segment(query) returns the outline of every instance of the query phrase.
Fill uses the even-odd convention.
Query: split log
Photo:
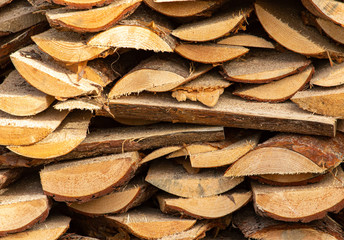
[[[96,99],[85,97],[79,97],[81,98],[73,99],[69,99],[65,101],[61,101],[57,102],[53,107],[55,107],[53,108],[60,111],[65,110],[71,111],[74,110],[88,110],[92,112],[103,108],[103,104],[100,100],[99,102],[97,97]]]
[[[117,117],[123,117],[137,119],[143,119],[159,121],[190,122],[196,124],[217,125],[229,127],[246,128],[274,131],[295,132],[306,134],[334,136],[336,121],[334,118],[314,115],[301,110],[294,104],[290,103],[269,103],[249,102],[233,96],[227,93],[224,93],[215,107],[210,109],[204,106],[186,102],[184,103],[176,103],[174,99],[167,95],[162,93],[154,95],[146,93],[143,93],[138,96],[131,96],[109,101],[111,112]],[[105,114],[101,112],[97,114]]]
[[[156,123],[160,122],[158,121],[153,121],[142,119],[136,119],[124,118],[120,118],[116,117],[115,121],[124,125],[135,126],[150,125]]]
[[[196,174],[200,172],[200,169],[198,168],[193,168],[191,165],[190,161],[188,159],[182,158],[177,158],[176,160],[175,158],[175,163],[180,164],[185,170],[188,174]]]
[[[160,55],[155,55],[143,61],[134,68],[117,82],[108,95],[108,99],[116,98],[133,93],[138,93],[143,91],[160,92],[168,91],[184,83],[196,78],[202,74],[210,70],[213,66],[206,65],[202,65],[196,69],[192,69],[192,64],[185,60],[174,55],[169,55],[164,54]]]
[[[246,208],[242,211],[241,211],[233,216],[233,224],[239,228],[247,238],[252,239],[277,240],[278,239],[314,239],[315,236],[320,239],[333,239],[344,240],[343,235],[344,233],[339,224],[334,221],[334,220],[327,216],[323,219],[312,222],[307,224],[299,223],[286,223],[278,221],[268,218],[260,217],[254,213],[253,209],[249,208]]]
[[[14,182],[21,177],[23,170],[22,168],[15,168],[11,169],[8,169],[0,170],[0,190],[6,187],[10,184]]]
[[[166,147],[163,147],[153,151],[147,155],[142,159],[141,164],[148,162],[166,155],[177,151],[182,149],[182,147],[180,146],[170,146]]]
[[[6,35],[18,32],[25,29],[29,28],[41,22],[45,21],[45,16],[41,14],[34,14],[35,8],[30,5],[26,0],[19,0],[12,3],[0,9],[0,36]]]
[[[45,138],[57,128],[63,120],[68,114],[68,111],[57,111],[52,108],[50,108],[43,112],[31,117],[21,117],[13,116],[3,112],[0,112],[0,145],[27,145],[32,144],[41,140]]]
[[[237,82],[252,83],[264,83],[269,82],[280,79],[304,70],[311,62],[311,61],[300,55],[290,52],[278,52],[274,50],[265,50],[251,50],[250,53],[243,57],[233,61],[227,62],[222,65],[222,72],[221,72],[226,79]]]
[[[241,56],[247,53],[249,49],[243,47],[237,46],[233,46],[217,44],[210,44],[212,43],[204,44],[195,44],[181,43],[175,48],[175,52],[187,59],[197,62],[208,64],[213,64],[225,62]]]
[[[80,77],[76,74],[67,69],[62,67],[54,61],[46,54],[40,51],[37,46],[31,45],[11,54],[11,59],[17,70],[31,85],[45,93],[56,97],[67,98],[82,95],[99,94],[101,86],[86,79]]]
[[[48,215],[50,208],[50,204],[49,200],[46,195],[43,194],[41,186],[39,180],[32,177],[33,178],[24,178],[20,181],[15,184],[11,185],[11,187],[1,192],[0,197],[0,236],[6,235],[9,233],[13,233],[20,232],[32,227],[35,224],[44,221]]]
[[[280,186],[295,186],[304,185],[321,181],[325,176],[324,174],[308,173],[301,173],[297,174],[288,174],[284,175],[276,174],[266,174],[254,176],[250,176],[250,178],[257,180],[261,183],[266,184]]]
[[[19,233],[9,235],[1,238],[1,239],[6,240],[11,240],[15,239],[22,240],[31,240],[38,239],[53,240],[60,239],[59,237],[63,235],[68,229],[71,218],[61,215],[54,215],[48,217],[47,220],[34,226],[33,228]]]
[[[12,2],[12,0],[1,0],[0,3],[0,8]]]
[[[75,202],[83,202],[90,201],[91,199],[105,195],[111,192],[115,189],[127,183],[133,176],[139,165],[140,158],[138,152],[130,152],[126,153],[110,155],[106,156],[62,163],[59,163],[47,166],[39,172],[44,193],[49,196],[52,196],[56,201]]]
[[[339,26],[330,21],[319,18],[317,18],[316,21],[318,26],[331,38],[337,42],[341,44],[344,44],[344,28],[341,26]]]
[[[167,192],[181,197],[194,198],[206,197],[223,193],[233,188],[242,182],[245,178],[227,178],[223,176],[223,172],[219,169],[204,169],[196,174],[190,174],[181,166],[169,161],[153,162],[150,167],[145,180],[151,184]]]
[[[223,217],[232,213],[248,203],[251,199],[252,195],[252,191],[240,190],[233,190],[233,191],[219,195],[212,196],[199,198],[180,198],[169,195],[163,194],[158,195],[157,198],[158,199],[161,211],[165,213],[172,214],[178,213],[183,216],[185,215],[193,217],[199,219],[211,219]]]
[[[310,80],[314,71],[314,67],[309,65],[303,72],[286,77],[280,80],[268,83],[262,85],[254,86],[251,85],[238,88],[233,92],[233,94],[241,97],[246,99],[259,101],[266,102],[283,102],[289,99],[300,90],[302,90],[305,86]]]
[[[223,44],[235,46],[252,47],[257,48],[274,49],[275,47],[272,43],[261,37],[256,36],[251,34],[241,33],[240,34],[236,34],[232,36],[226,37],[217,42],[217,44]]]
[[[62,8],[50,10],[46,12],[46,16],[49,23],[51,27],[56,28],[60,30],[71,30],[75,32],[98,32],[109,28],[114,25],[119,21],[133,13],[140,4],[142,0],[121,0],[119,1],[115,1],[110,4],[106,6],[83,11],[77,10],[71,10],[67,8]]]
[[[86,45],[85,41],[85,37],[77,33],[59,31],[55,29],[49,29],[49,30],[39,34],[32,37],[32,39],[37,45],[41,50],[48,54],[56,60],[65,62],[70,63],[77,63],[91,60],[97,58],[101,57],[105,57],[109,54],[113,53],[110,47],[92,46]]]
[[[305,26],[302,21],[300,13],[303,6],[297,1],[285,1],[287,0],[277,2],[264,0],[260,0],[255,3],[255,9],[259,20],[269,35],[280,44],[290,50],[305,55],[320,58],[328,58],[329,56],[335,59],[339,59],[343,57],[344,53],[344,48],[331,43],[327,38],[323,36],[310,26]]]
[[[31,158],[46,159],[55,158],[67,154],[75,148],[86,138],[86,134],[88,130],[88,126],[90,122],[91,117],[91,113],[86,111],[76,111],[69,114],[55,131],[48,135],[47,137],[40,141],[31,145],[19,146],[8,146],[7,148],[19,155]]]
[[[113,192],[108,195],[90,201],[85,203],[73,203],[69,205],[70,209],[81,214],[90,216],[92,217],[105,214],[122,213],[126,212],[130,209],[137,206],[141,205],[145,201],[151,197],[156,191],[156,189],[142,179],[135,179],[129,182],[126,187],[119,191]]]
[[[90,9],[93,7],[101,7],[109,4],[114,1],[112,0],[43,0],[51,4],[54,4],[63,5],[69,8],[76,9]]]
[[[97,238],[95,238],[87,236],[83,236],[73,233],[67,233],[65,234],[58,239],[61,240],[100,240]]]
[[[219,38],[231,32],[234,32],[241,28],[245,22],[246,18],[249,16],[253,9],[246,5],[242,4],[239,6],[231,6],[228,10],[228,8],[218,14],[206,19],[190,23],[184,24],[180,26],[172,31],[172,35],[182,40],[189,41],[202,42],[214,40]]]
[[[0,86],[0,110],[12,115],[19,116],[28,116],[35,115],[47,109],[51,105],[55,98],[40,91],[33,87],[21,77],[19,73],[14,69],[7,77]]]
[[[208,142],[198,143],[194,143],[187,145],[180,149],[170,154],[166,157],[167,159],[181,157],[192,156],[190,155],[201,153],[215,151],[222,148],[221,147],[226,143],[226,141],[223,141],[219,142],[214,142],[210,143]]]
[[[331,87],[340,85],[344,84],[344,80],[342,78],[344,71],[344,63],[331,66],[331,64],[327,62],[323,62],[318,66],[317,67],[315,73],[312,78],[310,82],[311,85],[315,85],[323,87]]]
[[[334,170],[332,174],[329,173],[323,180],[318,183],[302,186],[293,187],[295,186],[285,187],[263,185],[255,182],[251,182],[255,209],[258,214],[264,216],[268,216],[275,219],[290,222],[295,222],[299,221],[304,222],[309,222],[315,220],[324,218],[328,212],[339,212],[344,206],[344,190],[343,185],[344,175],[343,170],[339,167]]]

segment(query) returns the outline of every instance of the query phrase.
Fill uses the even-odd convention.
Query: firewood
[[[73,10],[65,8],[54,9],[46,12],[47,19],[49,23],[52,27],[65,30],[66,29],[71,30],[77,32],[97,32],[108,29],[122,19],[133,13],[140,4],[142,0],[120,0],[103,7],[80,11],[81,10]]]
[[[196,224],[196,220],[192,219],[181,219],[177,217],[173,217],[168,215],[162,214],[159,210],[151,208],[141,208],[139,209],[130,211],[127,213],[119,214],[111,216],[112,215],[105,216],[106,221],[113,224],[119,225],[127,230],[127,231],[141,239],[157,239],[178,233],[185,231],[189,229]]]
[[[45,159],[54,158],[67,154],[75,148],[86,138],[86,134],[91,117],[91,113],[86,111],[76,111],[69,114],[59,126],[57,129],[42,140],[31,145],[19,146],[7,146],[11,151],[23,156],[31,158]]]
[[[328,56],[338,59],[344,56],[344,48],[340,46],[337,46],[329,41],[326,37],[320,35],[316,30],[309,26],[305,26],[302,22],[300,11],[302,7],[299,1],[279,1],[278,3],[273,1],[260,0],[255,3],[255,9],[259,20],[269,35],[284,47],[295,52],[305,55],[320,58],[328,58]]]
[[[226,141],[221,141],[220,144],[216,143],[210,143],[206,142],[202,143],[194,143],[187,145],[180,149],[174,152],[173,152],[166,157],[167,159],[180,157],[185,156],[189,156],[200,153],[215,151],[221,148],[221,147],[217,146],[221,144]]]
[[[185,170],[188,174],[197,174],[201,171],[200,170],[199,168],[193,168],[191,165],[190,161],[188,159],[184,158],[178,158],[173,160],[175,160],[175,163],[180,164]]]
[[[126,118],[122,118],[116,117],[114,120],[124,125],[135,126],[149,125],[152,124],[160,122],[158,121],[154,121],[142,119],[136,119]]]
[[[341,44],[344,44],[344,28],[341,26],[339,26],[328,20],[317,18],[316,21],[317,23],[326,34],[331,38],[337,42]]]
[[[169,193],[182,197],[192,198],[199,197],[205,197],[223,193],[233,188],[239,184],[245,179],[241,178],[228,178],[223,176],[223,172],[219,169],[204,169],[196,174],[190,174],[181,166],[169,161],[163,161],[159,162],[153,162],[150,167],[145,180],[151,184]]]
[[[48,215],[50,208],[50,204],[49,200],[46,195],[43,194],[41,186],[38,178],[33,177],[29,178],[25,177],[20,181],[12,185],[8,188],[1,192],[0,197],[0,237],[10,233],[20,232],[32,227],[35,224],[44,221]]]
[[[266,174],[254,176],[250,176],[250,178],[257,180],[261,183],[266,184],[280,186],[295,186],[304,185],[321,181],[325,176],[324,174],[308,173],[301,173],[297,174],[289,174],[285,175],[275,174]]]
[[[11,54],[11,60],[20,74],[34,87],[50,95],[57,97],[67,98],[82,95],[99,94],[101,86],[86,79],[80,77],[76,74],[67,69],[62,67],[51,59],[50,59],[48,55],[40,51],[37,46],[31,45]]]
[[[32,39],[37,45],[40,49],[51,56],[55,59],[61,61],[71,63],[76,63],[80,62],[87,61],[100,57],[106,57],[113,50],[109,50],[109,47],[93,46],[89,46],[85,44],[85,40],[83,36],[77,33],[69,32],[65,32],[59,31],[55,29],[49,29],[49,30],[39,34],[32,37]]]
[[[312,78],[310,82],[311,85],[315,85],[323,87],[331,87],[340,85],[344,84],[344,80],[342,80],[342,75],[344,71],[344,63],[331,66],[331,64],[327,62],[324,62],[317,66],[315,73]]]
[[[35,9],[28,2],[24,0],[19,0],[12,3],[0,9],[0,36],[7,35],[13,33],[15,33],[28,28],[41,22],[45,21],[45,16],[41,14],[34,14]]]
[[[233,46],[218,44],[213,44],[209,43],[205,44],[195,44],[181,43],[175,48],[175,52],[187,59],[197,62],[208,64],[212,64],[225,62],[241,56],[247,53],[249,49],[243,47],[237,46]]]
[[[123,213],[134,207],[141,205],[145,201],[151,197],[157,190],[142,179],[137,179],[128,183],[126,187],[118,191],[113,192],[108,195],[90,201],[85,203],[73,203],[69,205],[69,208],[78,213],[90,216],[96,216],[106,214],[119,213]]]
[[[60,239],[59,237],[63,235],[67,230],[69,227],[69,225],[71,218],[66,216],[60,215],[54,214],[56,215],[49,216],[46,221],[43,222],[36,225],[31,229],[26,230],[26,231],[2,237],[3,240],[11,240],[15,239],[22,240],[29,240],[40,239],[53,240]]]
[[[240,58],[236,60],[224,63],[221,67],[222,67],[222,73],[225,78],[229,80],[237,82],[252,83],[264,83],[269,82],[280,79],[298,72],[304,70],[311,62],[304,57],[300,55],[290,52],[278,52],[274,50],[265,50],[252,50],[242,59]]]
[[[0,0],[0,8],[12,2],[12,0]]]
[[[93,7],[101,7],[109,4],[114,1],[112,0],[43,0],[51,4],[63,5],[69,8],[76,9],[90,9]]]
[[[252,191],[242,190],[233,190],[233,191],[219,195],[205,197],[199,198],[180,198],[173,196],[165,194],[161,194],[157,196],[159,203],[161,211],[165,213],[175,214],[176,213],[193,217],[199,219],[210,219],[223,217],[232,213],[248,203],[251,199],[252,195]]]
[[[41,140],[48,136],[52,132],[56,129],[67,115],[69,111],[57,111],[52,108],[49,109],[32,117],[23,117],[13,116],[3,112],[0,112],[0,145],[27,145],[32,144]]]
[[[236,34],[232,36],[226,37],[217,42],[219,44],[223,44],[235,46],[252,47],[257,48],[261,48],[274,49],[275,47],[272,43],[261,37],[256,36],[251,34],[241,33],[240,34]]]
[[[190,68],[192,67],[189,62],[174,55],[164,55],[155,55],[143,61],[117,82],[108,95],[109,99],[116,98],[133,93],[138,93],[143,91],[162,92],[171,90],[174,88],[199,76],[212,68],[213,67],[207,65],[205,66],[201,65],[197,70]]]
[[[207,41],[214,40],[237,30],[241,28],[245,21],[252,11],[252,7],[247,6],[240,5],[242,6],[233,6],[229,9],[224,9],[228,11],[223,11],[216,15],[206,19],[190,23],[184,24],[180,26],[172,31],[172,35],[182,40],[188,41],[203,42]]]
[[[21,177],[23,170],[22,168],[14,168],[12,169],[8,169],[0,170],[0,189],[2,189],[6,187],[10,184],[14,182]]]
[[[187,98],[193,101],[198,101],[202,103],[207,106],[212,107],[216,105],[220,96],[223,92],[225,88],[231,85],[231,83],[223,79],[218,73],[214,72],[210,72],[204,74],[189,82],[173,89],[172,92],[172,97],[176,98],[179,101],[186,101]]]
[[[61,240],[100,240],[97,238],[95,238],[87,236],[83,236],[78,234],[72,233],[67,233],[65,234],[58,239]]]
[[[179,150],[183,148],[180,146],[167,146],[169,147],[164,147],[157,149],[153,151],[147,155],[142,159],[141,164],[148,162],[166,155]]]
[[[280,80],[256,86],[246,86],[236,89],[233,94],[241,97],[246,99],[259,101],[266,102],[283,102],[287,100],[293,96],[297,91],[302,90],[305,86],[310,80],[314,71],[313,66],[308,66],[303,72],[286,77]]]
[[[55,99],[55,98],[44,93],[38,90],[25,81],[15,69],[7,77],[0,86],[0,109],[5,112],[17,116],[26,116],[35,115],[47,109]]]
[[[88,110],[92,112],[93,111],[102,109],[103,106],[101,102],[100,102],[96,99],[89,98],[85,97],[79,97],[81,98],[73,99],[69,99],[65,101],[61,101],[57,102],[53,107],[55,107],[53,108],[60,111],[65,110],[70,110],[68,111],[77,110]]]
[[[139,165],[140,158],[138,152],[127,152],[129,153],[116,154],[100,157],[62,163],[59,163],[47,166],[39,172],[44,193],[49,196],[52,196],[56,201],[75,202],[84,202],[89,201],[93,198],[99,197],[107,194],[117,188],[127,183],[133,176]]]
[[[344,206],[344,192],[343,185],[344,175],[343,170],[339,167],[334,170],[332,174],[328,173],[324,179],[318,183],[302,186],[293,187],[295,186],[285,187],[264,185],[254,182],[251,183],[255,209],[258,214],[264,216],[268,216],[277,220],[281,220],[289,222],[295,222],[299,221],[304,222],[308,222],[325,217],[328,212],[339,212]]]
[[[130,48],[148,50],[152,50],[156,52],[173,52],[176,45],[176,41],[170,34],[172,27],[171,23],[163,16],[141,5],[132,15],[125,19],[120,21],[117,25],[105,31],[95,35],[87,41],[87,45],[94,46],[100,46],[120,48]]]
[[[257,216],[251,208],[247,208],[239,213],[234,214],[233,219],[233,224],[239,228],[247,238],[252,239],[277,240],[288,239],[314,239],[315,236],[324,239],[334,239],[343,240],[343,231],[340,225],[334,221],[334,220],[327,216],[323,219],[312,222],[307,224],[301,223],[286,223],[278,221],[268,218]]]
[[[290,103],[269,103],[249,102],[230,95],[229,93],[224,93],[215,107],[210,109],[204,106],[191,103],[177,103],[168,95],[162,93],[154,95],[147,93],[142,93],[138,96],[131,96],[109,101],[111,112],[117,117],[137,118],[160,121],[181,122],[191,122],[195,124],[217,125],[229,127],[249,128],[273,131],[296,132],[306,134],[334,136],[336,121],[334,118],[314,115],[301,110],[294,104]]]

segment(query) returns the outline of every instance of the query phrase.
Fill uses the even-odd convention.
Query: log
[[[124,125],[135,126],[149,125],[160,122],[158,121],[153,121],[142,119],[138,119],[122,118],[118,118],[118,117],[115,119],[113,119],[117,122]]]
[[[132,178],[139,165],[140,158],[138,152],[129,152],[127,153],[110,155],[101,157],[85,159],[80,161],[73,161],[46,166],[40,172],[41,181],[44,193],[49,196],[53,197],[55,201],[74,202],[86,202],[98,197],[103,196],[124,185]]]
[[[193,217],[199,219],[213,219],[223,217],[232,213],[239,209],[250,201],[252,196],[252,192],[245,190],[233,190],[233,191],[219,195],[212,196],[199,198],[180,198],[173,196],[165,194],[161,194],[157,195],[161,211],[168,214],[179,214]]]
[[[74,110],[88,110],[92,112],[97,110],[101,110],[103,107],[103,103],[99,101],[98,101],[97,97],[96,99],[85,97],[79,97],[81,98],[73,99],[69,99],[65,101],[61,101],[57,102],[53,107],[55,107],[53,108],[60,111],[65,110],[71,111]]]
[[[123,0],[119,1],[115,1],[108,5],[103,7],[95,8],[87,10],[73,10],[66,8],[60,8],[47,11],[46,14],[47,19],[51,27],[56,28],[60,30],[71,30],[75,32],[97,32],[105,30],[111,27],[124,18],[133,13],[140,4],[142,0]]]
[[[76,74],[61,66],[49,58],[49,56],[39,50],[37,46],[31,45],[11,54],[11,60],[20,74],[34,87],[45,93],[56,97],[65,98],[73,97],[81,95],[95,95],[100,93],[101,86],[86,79],[80,77]]]
[[[0,170],[0,190],[6,187],[10,184],[14,182],[20,178],[23,172],[23,169],[21,168],[15,168],[13,169],[6,169]]]
[[[328,212],[339,212],[344,206],[344,191],[342,182],[344,179],[344,175],[343,170],[339,167],[334,170],[332,174],[328,174],[323,180],[318,183],[298,187],[291,186],[287,187],[263,185],[255,182],[251,182],[255,209],[258,214],[262,216],[268,216],[274,219],[290,222],[295,222],[299,221],[304,222],[309,222],[315,220],[324,218]]]
[[[95,238],[87,236],[83,236],[78,234],[72,233],[67,233],[65,234],[58,239],[61,240],[100,240],[97,238]]]
[[[112,0],[43,0],[51,4],[63,5],[65,6],[72,9],[90,9],[94,7],[101,7],[109,4],[114,1]]]
[[[31,117],[23,117],[13,116],[3,112],[0,113],[0,145],[27,145],[32,144],[41,140],[45,138],[57,128],[63,120],[68,114],[68,111],[57,111],[52,108],[50,108],[43,112]]]
[[[29,158],[48,159],[55,158],[64,155],[68,153],[78,146],[86,137],[86,134],[88,130],[88,126],[90,122],[92,116],[90,112],[86,111],[76,111],[69,114],[59,126],[56,130],[40,141],[31,145],[21,146],[8,146],[7,148],[13,152],[22,156],[29,157]]]
[[[300,90],[306,87],[305,86],[310,80],[314,71],[314,66],[308,66],[303,72],[286,77],[280,80],[260,85],[256,86],[249,85],[247,86],[237,88],[233,93],[233,94],[241,97],[246,99],[259,101],[266,102],[283,102],[289,99]]]
[[[0,86],[0,110],[12,115],[19,116],[30,116],[35,115],[47,109],[51,105],[55,98],[40,91],[33,87],[21,77],[17,70],[13,70],[5,79]]]
[[[226,143],[226,140],[224,140],[224,141],[212,143],[207,142],[199,143],[193,143],[185,146],[179,150],[176,151],[170,154],[166,157],[167,159],[180,157],[184,157],[191,156],[191,155],[201,153],[215,151],[222,148]]]
[[[267,174],[252,176],[249,177],[256,180],[257,180],[261,183],[266,184],[278,186],[295,186],[304,185],[321,181],[325,176],[324,174],[308,173],[301,173],[297,174],[289,174],[285,175],[275,174]]]
[[[161,93],[155,95],[142,93],[138,96],[130,96],[108,101],[112,113],[117,117],[123,117],[137,119],[143,119],[159,121],[187,122],[210,125],[217,125],[229,127],[246,128],[274,131],[295,132],[306,134],[334,136],[336,127],[336,122],[334,118],[314,115],[301,110],[292,103],[265,103],[249,102],[230,95],[229,93],[224,93],[215,107],[210,109],[204,106],[187,102],[183,103],[176,103],[170,96]]]
[[[293,74],[303,71],[311,62],[304,57],[300,55],[290,52],[278,52],[274,50],[265,50],[252,50],[242,59],[240,58],[236,60],[224,63],[221,67],[223,76],[230,81],[248,83],[265,83],[281,79]]]
[[[217,44],[222,44],[235,46],[252,47],[256,48],[273,49],[275,48],[274,44],[267,40],[261,37],[255,35],[244,33],[240,33],[232,36],[226,37],[218,41],[217,40]]]
[[[344,82],[341,77],[344,71],[344,64],[337,64],[333,66],[327,62],[321,62],[318,67],[317,65],[316,71],[312,78],[310,82],[311,85],[314,85],[324,87],[331,87],[338,86],[344,84]]]
[[[35,224],[44,221],[48,215],[51,205],[48,198],[44,195],[38,178],[34,176],[30,178],[26,177],[1,192],[0,197],[0,236],[4,236],[10,233],[20,232],[32,227]]]
[[[0,3],[0,8],[12,2],[12,0],[1,0]]]
[[[223,177],[223,172],[219,169],[204,169],[196,174],[190,174],[181,166],[169,161],[163,161],[159,162],[154,162],[151,164],[145,180],[151,184],[166,192],[182,197],[190,198],[211,196],[223,193],[233,188],[242,182],[245,178],[229,178]]]
[[[180,146],[169,146],[167,147],[163,147],[155,150],[148,154],[142,159],[141,164],[148,162],[166,155],[177,151],[183,148]]]
[[[344,28],[341,26],[339,26],[330,21],[321,18],[317,18],[316,21],[318,25],[328,36],[337,42],[341,44],[344,44]]]

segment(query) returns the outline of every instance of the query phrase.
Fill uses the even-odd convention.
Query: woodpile
[[[0,0],[0,239],[90,240],[101,239],[115,240],[144,239],[177,240],[210,239],[260,239],[269,240],[344,239],[344,173],[341,165],[344,158],[344,2],[337,0],[124,0]]]

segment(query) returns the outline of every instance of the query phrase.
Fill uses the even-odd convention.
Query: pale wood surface
[[[310,82],[311,85],[315,85],[323,87],[331,87],[338,86],[344,84],[344,79],[343,81],[342,76],[344,72],[344,64],[335,64],[334,66],[330,66],[332,65],[326,61],[319,64],[316,69],[315,73],[312,78]]]
[[[258,48],[262,48],[273,49],[276,47],[271,42],[261,37],[250,34],[243,33],[239,33],[232,36],[226,37],[216,42],[219,44],[223,44],[237,46],[251,47]]]

